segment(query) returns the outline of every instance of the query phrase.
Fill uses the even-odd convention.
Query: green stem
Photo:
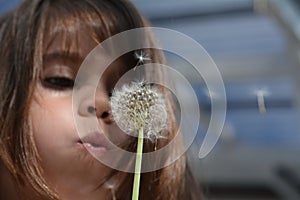
[[[137,148],[136,158],[135,169],[134,182],[133,189],[132,200],[138,200],[139,194],[140,183],[141,167],[142,161],[143,143],[143,127],[139,129],[138,141]]]

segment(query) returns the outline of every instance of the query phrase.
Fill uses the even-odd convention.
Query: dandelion
[[[153,141],[156,139],[164,137],[159,133],[163,130],[167,128],[166,122],[167,120],[167,114],[165,102],[163,96],[160,91],[156,88],[146,84],[145,82],[133,82],[129,85],[125,85],[119,90],[115,90],[112,95],[111,100],[111,106],[113,118],[114,120],[122,130],[128,134],[133,136],[138,137],[138,131],[143,127],[144,137]]]
[[[167,111],[165,103],[163,96],[158,89],[149,85],[144,82],[133,82],[129,85],[125,85],[119,90],[115,90],[112,95],[111,100],[111,105],[112,113],[114,120],[123,131],[133,136],[138,137],[135,171],[133,191],[132,200],[138,200],[140,179],[143,147],[143,139],[146,138],[151,140],[149,141],[154,141],[159,138],[164,137],[160,134],[162,130],[167,128],[166,124],[167,118]]]

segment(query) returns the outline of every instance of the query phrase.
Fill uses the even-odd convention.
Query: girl
[[[0,18],[0,77],[0,149],[1,153],[0,176],[0,199],[68,199],[73,200],[86,199],[90,200],[103,199],[130,199],[132,190],[133,174],[117,171],[102,164],[91,156],[82,146],[76,130],[72,113],[72,91],[77,71],[82,61],[95,46],[111,36],[126,30],[148,26],[145,21],[130,2],[125,0],[25,0],[18,8]],[[171,165],[159,170],[142,174],[140,193],[140,199],[199,199],[198,189],[189,171],[185,155]],[[104,74],[100,81],[100,86],[97,91],[95,109],[89,103],[85,103],[80,107],[82,116],[87,118],[96,115],[102,128],[109,131],[115,130],[115,125],[111,120],[109,104],[109,98],[111,90],[118,79],[127,71],[135,66],[137,61],[131,51],[115,61]],[[152,62],[163,63],[163,58],[160,51],[153,49],[148,49]],[[128,138],[127,150],[134,151],[136,140]],[[175,118],[172,114],[169,119],[172,125],[170,135],[175,134]],[[107,187],[114,176],[119,181],[112,187]],[[144,151],[151,151],[153,144],[147,143]],[[172,101],[165,93],[171,113]],[[164,77],[159,73],[145,72],[149,75]],[[147,41],[152,42],[151,35],[146,35]],[[158,141],[159,149],[165,142]]]

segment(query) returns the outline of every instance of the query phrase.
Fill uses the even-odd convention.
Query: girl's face
[[[82,33],[78,38],[85,38],[78,41],[77,46],[81,48],[76,50],[76,54],[72,52],[76,45],[70,47],[71,51],[66,54],[66,50],[62,48],[62,41],[61,37],[57,37],[48,45],[47,54],[44,55],[44,62],[43,71],[41,82],[36,88],[34,92],[34,99],[31,104],[30,117],[32,124],[33,135],[39,152],[45,177],[50,186],[64,199],[110,199],[111,191],[103,187],[105,180],[109,179],[111,169],[101,163],[97,160],[87,151],[86,147],[91,151],[101,154],[105,154],[107,146],[103,143],[104,135],[115,143],[120,143],[126,139],[126,136],[112,123],[110,114],[109,103],[109,95],[110,91],[120,76],[125,72],[126,66],[120,61],[114,62],[104,74],[101,79],[97,88],[95,104],[96,111],[94,113],[92,107],[94,102],[88,96],[82,100],[79,113],[80,117],[88,119],[97,116],[102,132],[84,133],[88,137],[87,141],[82,142],[78,135],[73,117],[72,106],[72,89],[78,69],[83,60],[92,49],[96,46],[96,42]],[[94,138],[99,138],[99,144],[92,144],[91,140],[98,140]],[[86,91],[88,86],[80,89]]]

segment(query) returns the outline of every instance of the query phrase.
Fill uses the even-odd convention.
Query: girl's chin
[[[60,195],[61,199],[70,200],[83,200],[81,199],[95,200],[104,199],[102,200],[109,199],[110,195],[111,192],[107,189],[103,187],[93,188],[77,188],[79,189],[73,188],[72,190],[68,191],[69,190],[64,190],[64,187],[61,187],[61,188],[57,190],[58,194]]]
[[[80,152],[75,158],[75,163],[74,160],[70,160],[69,165],[67,162],[62,165],[66,166],[62,170],[63,166],[56,170],[50,169],[52,171],[48,174],[47,170],[45,171],[47,175],[47,179],[51,180],[50,182],[59,187],[61,184],[61,188],[67,187],[68,189],[76,188],[78,193],[87,194],[92,192],[96,192],[99,188],[102,188],[105,183],[112,173],[112,169],[104,165],[99,161],[93,157],[90,153],[85,150]],[[88,198],[80,198],[83,199],[90,199]]]
[[[80,162],[78,168],[79,166],[79,171],[83,171],[86,173],[93,174],[94,177],[101,175],[101,177],[106,177],[112,170],[111,168],[104,164],[98,159],[102,157],[103,156],[108,155],[108,150],[101,147],[97,148],[92,147],[81,144],[77,144],[76,147],[77,151],[76,152],[76,157],[75,155],[76,162]]]

